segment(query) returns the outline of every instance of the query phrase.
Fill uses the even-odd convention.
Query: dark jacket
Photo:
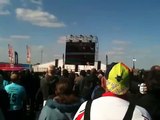
[[[58,81],[58,77],[56,76],[52,76],[46,75],[45,77],[41,79],[40,86],[40,91],[41,91],[43,96],[43,100],[47,100],[49,96],[54,94],[56,82]]]
[[[8,94],[5,90],[0,88],[0,107],[5,117],[7,117],[8,113],[8,112],[10,105]]]
[[[151,116],[152,120],[160,120],[160,93],[154,94],[156,93],[150,92],[145,95],[143,95],[138,99],[137,104],[143,107],[148,111]]]
[[[53,99],[48,99],[50,100],[47,100],[46,104],[41,111],[39,118],[39,120],[72,120],[74,116],[74,115],[82,103],[84,101],[81,101],[81,100],[75,103],[71,104],[61,104],[57,102],[57,101]]]
[[[87,100],[91,99],[91,95],[95,87],[95,86],[100,85],[100,81],[96,75],[91,75],[93,74],[90,75],[85,77],[82,82],[80,86],[82,89],[80,92],[81,97],[85,99],[86,100]]]

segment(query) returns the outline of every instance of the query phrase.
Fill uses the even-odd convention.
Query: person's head
[[[72,87],[68,79],[66,78],[62,78],[56,83],[56,87],[55,91],[56,97],[55,98],[57,102],[65,104],[69,104],[75,102],[77,99],[78,98],[74,95]]]
[[[68,77],[69,75],[69,73],[67,69],[63,69],[62,73],[64,77]]]
[[[160,94],[160,66],[156,65],[155,65],[151,67],[150,71],[148,71],[145,78],[145,82],[147,85],[147,87],[148,91],[157,92],[159,92]]]
[[[80,76],[81,74],[84,78],[86,75],[86,74],[85,70],[81,70],[80,72]]]
[[[91,70],[89,68],[86,72],[86,74],[87,76],[91,74]]]
[[[56,83],[56,87],[55,91],[56,95],[60,95],[58,96],[63,95],[68,95],[72,93],[72,88],[68,81],[70,81],[66,78],[63,78]]]
[[[13,73],[12,72],[10,78],[12,82],[19,82],[19,74],[16,72]]]
[[[92,68],[90,72],[92,76],[93,75],[97,75],[97,71],[96,68]]]
[[[48,74],[50,75],[54,74],[56,69],[54,65],[49,65],[47,71]]]
[[[113,63],[108,66],[106,72],[106,76],[105,76],[107,81],[106,83],[106,87],[108,87],[105,89],[117,95],[123,95],[127,93],[129,89],[130,72],[129,66],[128,68],[125,64],[124,64],[121,62],[117,62],[119,63]]]
[[[97,76],[99,80],[101,80],[103,76],[101,73],[99,74],[97,75],[99,76]]]
[[[150,70],[153,71],[155,70],[160,71],[160,66],[159,65],[155,65],[151,67]]]

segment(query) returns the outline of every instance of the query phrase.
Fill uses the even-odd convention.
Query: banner
[[[27,45],[26,44],[27,54],[27,63],[31,63],[31,50],[29,46]]]
[[[9,43],[8,45],[8,52],[10,64],[13,64],[14,62],[14,53],[13,48]]]

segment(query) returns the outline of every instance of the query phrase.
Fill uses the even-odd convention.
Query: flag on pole
[[[14,55],[13,48],[9,43],[8,45],[8,52],[10,63],[13,64],[14,62]]]
[[[27,54],[27,63],[31,63],[31,50],[29,46],[27,45],[26,44]]]

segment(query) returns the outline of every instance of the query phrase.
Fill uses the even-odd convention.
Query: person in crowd
[[[6,119],[4,120],[9,120],[7,119],[8,113],[8,111],[10,106],[8,94],[4,88],[0,88],[0,108],[4,118]],[[1,120],[1,119],[0,118],[0,120]]]
[[[101,83],[98,83],[94,88],[92,92],[91,97],[92,100],[98,98],[102,96],[102,95],[105,91],[105,90],[102,86],[101,88]]]
[[[75,81],[76,75],[77,74],[73,71],[71,71],[70,73],[69,71],[69,75],[68,78],[70,83],[72,87],[73,88],[75,84],[74,79]]]
[[[41,79],[40,84],[40,90],[42,93],[44,103],[44,105],[47,99],[48,99],[50,95],[55,95],[53,94],[55,90],[56,81],[57,83],[59,79],[56,75],[56,70],[55,66],[51,65],[50,65],[47,70],[47,72],[44,78]]]
[[[75,84],[74,88],[77,94],[80,96],[80,93],[83,87],[83,84],[82,86],[83,82],[82,84],[83,80],[86,75],[86,74],[85,70],[81,70],[80,73],[80,75],[76,77],[74,81],[74,86]]]
[[[86,101],[81,105],[79,109],[75,115],[73,120],[132,120],[130,119],[135,120],[141,119],[144,120],[151,120],[151,118],[148,112],[143,108],[128,101],[126,96],[129,89],[130,74],[130,70],[126,65],[121,62],[117,62],[119,63],[113,63],[107,68],[105,78],[106,76],[106,92],[101,95],[103,96],[96,99],[87,101]]]
[[[75,74],[72,70],[70,73],[67,69],[63,69],[61,79],[65,79],[66,77],[66,80],[70,80],[68,82],[70,83],[73,88],[74,84]]]
[[[62,74],[62,76],[60,77],[67,78],[69,77],[69,73],[67,69],[63,69]]]
[[[141,85],[143,86],[144,81],[144,77],[147,72],[148,71],[146,71],[143,69],[138,70],[136,69],[132,69],[132,72],[131,77],[132,75],[130,82],[130,92],[133,94],[139,94],[140,93],[141,94],[140,88],[142,88]]]
[[[4,78],[5,72],[1,70],[0,71],[0,87],[4,87],[3,88],[10,83],[8,82],[10,81],[5,80]]]
[[[5,120],[5,118],[1,109],[0,107],[0,120]]]
[[[91,70],[89,68],[86,72],[86,76],[89,76],[91,74]]]
[[[104,73],[100,68],[97,72],[97,75],[99,79],[100,81],[104,75]]]
[[[56,84],[55,93],[55,97],[48,99],[45,106],[43,107],[39,116],[39,120],[72,120],[74,116],[74,115],[78,109],[81,104],[82,103],[80,99],[73,94],[73,91],[71,85],[68,81],[70,81],[66,79],[68,78],[61,78]]]
[[[147,87],[147,92],[143,92],[146,94],[141,95],[138,99],[138,100],[137,104],[145,108],[146,108],[146,109],[150,114],[152,118],[152,120],[159,120],[160,118],[160,66],[156,65],[154,65],[154,67],[153,65],[146,75],[144,80]]]
[[[105,92],[106,84],[106,80],[103,72],[101,71],[103,70],[98,70],[97,73],[98,73],[97,76],[99,80],[100,81],[96,83],[98,83],[95,87],[92,93],[91,98],[91,99],[95,99],[99,97]],[[105,85],[104,86],[104,84],[105,84]]]
[[[4,88],[3,83],[3,77],[0,73],[0,88],[4,89],[2,88]]]
[[[13,72],[15,73],[11,73],[10,80],[11,78],[12,83],[8,85],[5,86],[5,89],[9,95],[10,103],[10,107],[8,116],[9,118],[9,120],[13,119],[16,120],[23,120],[24,118],[25,103],[26,101],[26,93],[25,89],[22,85],[18,84],[20,83],[19,76],[18,72]]]
[[[36,114],[34,114],[36,110],[37,110],[42,106],[43,102],[42,97],[39,101],[39,97],[37,100],[36,98],[36,94],[38,90],[40,87],[40,79],[38,75],[37,74],[39,73],[34,73],[32,69],[25,69],[27,70],[19,71],[18,75],[19,73],[20,78],[19,78],[21,82],[21,84],[25,89],[27,95],[26,106],[26,119],[34,119],[35,115]]]
[[[94,68],[92,68],[90,72],[90,75],[86,76],[83,80],[81,85],[82,87],[82,92],[81,90],[80,95],[83,99],[87,100],[91,99],[91,95],[96,85],[97,87],[97,84],[100,84],[100,81],[97,76],[97,70]]]

